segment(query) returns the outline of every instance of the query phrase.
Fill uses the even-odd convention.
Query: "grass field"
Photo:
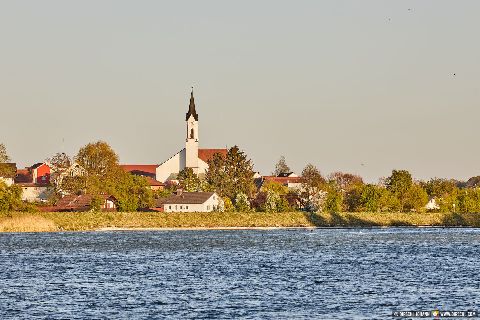
[[[33,232],[97,230],[108,228],[216,228],[255,227],[361,227],[416,226],[451,226],[480,227],[480,213],[342,213],[326,213],[314,214],[302,212],[278,213],[171,213],[143,212],[116,213],[86,212],[81,213],[73,212],[64,213],[56,212],[24,213],[11,212],[13,213],[0,213],[0,232]]]

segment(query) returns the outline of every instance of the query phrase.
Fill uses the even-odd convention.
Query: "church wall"
[[[208,164],[199,158],[198,159],[198,174],[205,174],[208,169]]]
[[[162,164],[156,169],[156,180],[161,182],[165,182],[171,178],[172,174],[176,174],[185,168],[185,148],[178,153]]]

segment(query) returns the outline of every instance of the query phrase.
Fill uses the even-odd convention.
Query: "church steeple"
[[[196,121],[198,121],[198,115],[195,108],[195,105],[193,93],[193,86],[192,88],[190,100],[189,109],[187,113],[186,114],[186,122],[193,114],[193,116]]]

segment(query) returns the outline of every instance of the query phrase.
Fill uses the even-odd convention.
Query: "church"
[[[188,111],[185,118],[186,124],[186,132],[185,147],[165,161],[159,165],[121,165],[125,170],[133,174],[145,176],[154,179],[159,182],[164,183],[168,181],[175,180],[179,172],[186,168],[191,168],[196,175],[203,176],[208,168],[208,161],[212,159],[214,155],[218,153],[224,156],[227,154],[227,149],[201,149],[199,146],[199,117],[196,108],[192,89]]]

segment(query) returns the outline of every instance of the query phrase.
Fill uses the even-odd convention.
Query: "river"
[[[0,234],[0,319],[196,319],[391,319],[392,311],[445,309],[464,310],[480,307],[480,229],[402,228],[381,229],[247,230],[78,232],[66,233],[20,233]]]

